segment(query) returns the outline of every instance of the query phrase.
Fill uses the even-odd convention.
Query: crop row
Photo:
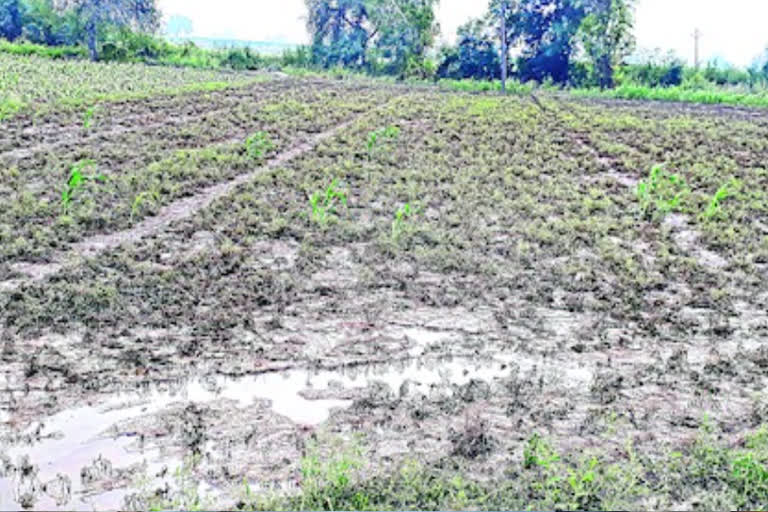
[[[89,102],[104,100],[138,99],[151,97],[160,94],[172,94],[202,90],[218,90],[233,86],[246,84],[260,78],[251,75],[181,68],[151,67],[139,64],[93,63],[86,61],[58,61],[34,57],[24,57],[2,54],[0,58],[0,121],[25,112],[45,112],[62,108],[77,107]]]
[[[757,267],[735,261],[722,270],[711,268],[689,248],[681,247],[667,224],[643,218],[634,189],[622,185],[610,176],[585,180],[585,171],[605,165],[596,154],[572,147],[570,126],[556,115],[520,99],[477,99],[423,94],[397,99],[287,168],[268,171],[193,218],[175,225],[173,232],[102,257],[60,276],[45,286],[31,288],[9,326],[23,331],[36,325],[97,326],[121,331],[138,321],[156,329],[195,324],[197,335],[225,343],[231,330],[248,321],[256,307],[277,314],[304,314],[329,301],[349,314],[363,314],[361,304],[349,303],[351,282],[357,291],[394,287],[401,291],[395,304],[472,305],[494,311],[501,329],[511,329],[529,307],[548,307],[600,317],[585,338],[594,341],[619,324],[641,338],[653,333],[663,339],[714,331],[727,337],[732,330],[718,330],[702,318],[693,319],[681,312],[689,308],[705,309],[727,325],[737,302],[759,305],[754,291],[764,284]],[[447,293],[439,284],[408,286],[408,272],[438,274],[454,280],[460,275],[473,285]],[[58,301],[71,282],[82,283],[75,294],[77,307]],[[369,135],[389,126],[397,127],[391,138],[381,137],[371,146]],[[288,251],[281,265],[267,258],[274,245]],[[343,247],[359,247],[350,261],[339,261],[336,253]],[[745,220],[732,216],[731,229],[745,229]],[[336,276],[330,283],[318,284],[316,275]]]
[[[599,106],[573,103],[562,115],[565,123],[571,127],[575,137],[581,137],[613,170],[636,182],[646,179],[650,169],[656,165],[664,165],[669,172],[680,176],[684,182],[684,194],[677,211],[687,217],[690,228],[701,231],[701,243],[732,258],[746,257],[754,263],[763,264],[768,262],[768,168],[768,124],[761,118],[695,114],[659,116],[652,107],[637,106],[612,109],[609,113]]]
[[[354,90],[309,84],[262,94],[261,87],[249,90],[254,100],[243,100],[229,108],[218,108],[215,102],[208,103],[210,112],[188,118],[187,122],[141,127],[128,131],[99,128],[78,143],[67,144],[20,159],[11,154],[0,186],[6,198],[6,206],[0,214],[0,262],[18,259],[45,260],[50,251],[94,233],[104,233],[129,227],[173,200],[193,194],[207,186],[225,181],[259,166],[268,157],[305,141],[308,136],[330,128],[345,120],[387,100],[393,93],[387,89]],[[257,154],[247,151],[246,141],[252,134],[263,134],[265,147]],[[77,180],[69,201],[63,201],[63,192],[69,189],[75,170],[85,179]],[[173,118],[178,112],[157,110],[155,115]]]

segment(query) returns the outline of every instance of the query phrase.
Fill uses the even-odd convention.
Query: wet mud
[[[526,98],[495,99],[418,91],[392,98],[291,159],[239,182],[199,207],[132,238],[107,230],[114,241],[34,281],[32,264],[0,270],[7,285],[0,292],[0,509],[144,509],[149,496],[171,496],[180,484],[177,468],[220,508],[234,507],[246,481],[254,489],[301,490],[301,463],[311,443],[324,436],[361,440],[369,466],[383,472],[413,458],[430,467],[459,467],[469,477],[483,481],[520,458],[533,435],[547,436],[566,454],[600,450],[601,460],[628,461],[628,447],[649,456],[690,448],[707,417],[733,446],[766,421],[768,277],[765,272],[766,174],[752,167],[741,175],[751,195],[724,205],[725,215],[706,222],[698,214],[733,161],[714,160],[713,151],[753,144],[741,163],[755,162],[765,149],[756,138],[768,128],[761,120],[718,112],[663,111],[619,102],[614,113],[599,103],[579,102],[542,111]],[[661,152],[688,170],[693,195],[684,209],[657,222],[638,216],[633,184],[648,175],[653,140],[668,143],[679,131],[693,135]],[[335,179],[350,199],[325,225],[313,220],[308,198]],[[392,124],[401,127],[400,138],[374,151],[365,146],[366,136],[374,129]],[[730,126],[734,134],[711,150],[699,150],[700,130],[718,134]],[[420,213],[393,228],[394,212],[407,201]],[[693,498],[680,493],[678,506]],[[79,241],[65,245],[77,254]]]

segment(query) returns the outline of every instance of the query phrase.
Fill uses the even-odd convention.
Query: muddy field
[[[749,111],[541,97],[487,97],[390,86],[282,78],[229,90],[99,106],[95,125],[85,130],[77,112],[7,120],[0,136],[0,190],[5,198],[0,228],[0,509],[79,510],[215,507],[385,508],[714,509],[764,506],[768,501],[768,396],[768,120]],[[678,205],[643,210],[636,189],[657,163],[684,179],[687,187]],[[71,163],[94,158],[108,180],[87,185],[64,213],[59,200]],[[268,134],[274,146],[255,162],[243,143],[256,130]],[[311,206],[313,193],[330,198],[343,193],[324,214]],[[728,182],[728,194],[706,215],[716,191]],[[150,190],[152,200],[135,207],[135,198]],[[407,470],[428,467],[429,482]],[[355,463],[333,457],[346,452]]]

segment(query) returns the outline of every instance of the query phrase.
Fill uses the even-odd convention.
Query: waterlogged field
[[[0,140],[0,188],[5,199],[0,225],[0,507],[40,509],[585,509],[758,509],[768,503],[768,345],[768,120],[749,110],[526,96],[503,98],[357,83],[275,79],[219,91],[191,92],[66,110],[6,120]]]

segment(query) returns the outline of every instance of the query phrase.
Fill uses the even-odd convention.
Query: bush
[[[19,40],[15,42],[9,42],[0,38],[0,52],[25,56],[31,56],[31,55],[53,59],[78,58],[85,58],[87,55],[85,48],[77,46],[60,46],[54,47],[32,43],[27,41]]]
[[[302,68],[306,68],[309,69],[313,67],[312,53],[310,48],[306,46],[300,46],[292,50],[288,49],[284,51],[281,57],[280,62],[282,66]]]
[[[473,79],[488,80],[499,79],[501,74],[501,64],[498,51],[493,42],[469,35],[462,38],[457,47],[442,48],[440,56],[441,60],[436,72],[437,78],[450,79]]]
[[[226,51],[226,52],[221,64],[236,70],[255,70],[261,68],[263,64],[262,60],[258,54],[252,52],[250,48],[246,47],[247,48],[234,48]]]
[[[682,61],[678,60],[673,60],[669,62],[661,64],[651,62],[638,65],[627,65],[622,67],[621,74],[626,83],[631,83],[637,85],[643,85],[651,87],[665,87],[681,85],[683,81],[684,65]]]

